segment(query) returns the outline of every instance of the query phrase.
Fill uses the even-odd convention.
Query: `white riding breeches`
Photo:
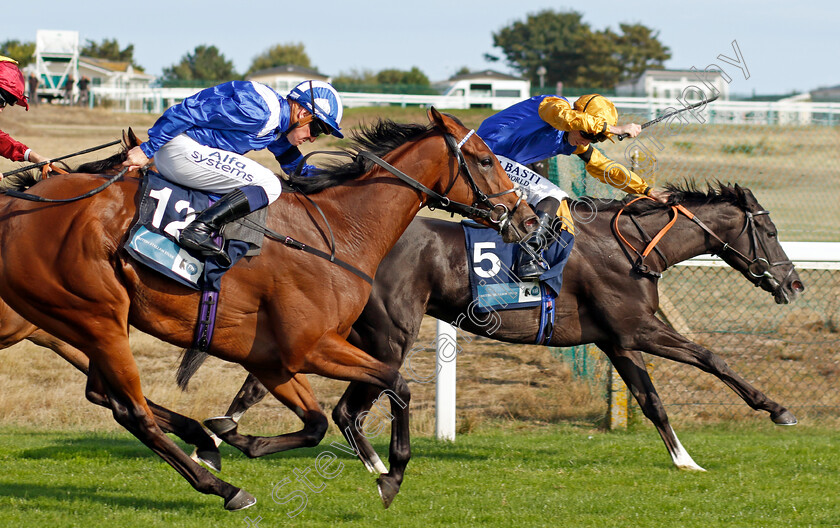
[[[496,155],[505,171],[508,175],[512,182],[519,185],[526,202],[533,207],[542,200],[549,197],[555,198],[561,202],[569,195],[557,186],[537,173],[518,163],[503,156]]]
[[[238,188],[251,185],[263,188],[270,204],[281,195],[282,186],[278,177],[269,169],[243,155],[203,145],[182,133],[164,145],[154,156],[154,161],[158,171],[168,180],[186,187],[216,193],[226,193]]]

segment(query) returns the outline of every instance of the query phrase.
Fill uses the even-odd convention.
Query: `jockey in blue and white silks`
[[[624,166],[612,161],[590,144],[603,141],[614,135],[627,133],[633,138],[641,132],[641,126],[633,123],[617,127],[617,112],[611,101],[597,94],[581,96],[573,105],[564,97],[545,95],[536,96],[518,103],[486,119],[476,132],[499,159],[512,181],[519,184],[527,202],[534,207],[540,219],[540,226],[528,242],[517,268],[517,275],[524,280],[536,279],[549,268],[539,255],[547,243],[553,220],[567,194],[545,178],[524,166],[559,155],[577,155],[585,162],[587,172],[599,180],[628,193],[651,194],[652,190],[642,178]],[[561,214],[568,223],[571,218],[565,205]]]
[[[227,193],[223,198],[200,213],[180,232],[179,241],[183,246],[217,258],[224,264],[229,264],[220,244],[213,240],[223,225],[270,204],[278,198],[282,189],[280,181],[271,170],[244,156],[247,152],[269,148],[285,172],[291,173],[303,157],[298,146],[324,133],[343,138],[339,125],[343,112],[341,98],[332,86],[320,81],[306,81],[298,85],[284,98],[266,85],[250,81],[231,81],[201,91],[165,111],[148,132],[149,141],[129,151],[125,166],[136,167],[145,165],[151,158],[164,178],[187,187],[214,193]],[[311,175],[315,168],[305,164],[302,175]]]

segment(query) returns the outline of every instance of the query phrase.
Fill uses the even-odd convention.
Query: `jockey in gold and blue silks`
[[[572,230],[570,223],[571,219],[565,199],[568,195],[546,179],[524,166],[559,155],[578,155],[585,163],[587,172],[597,179],[627,193],[650,194],[651,188],[644,179],[622,165],[614,162],[593,147],[592,143],[612,139],[612,135],[626,133],[634,138],[642,129],[636,124],[617,126],[617,113],[614,105],[606,98],[595,93],[579,97],[572,106],[564,97],[545,95],[536,96],[518,103],[488,118],[482,123],[477,132],[499,159],[512,181],[519,184],[528,203],[534,207],[540,219],[540,226],[528,243],[531,251],[521,251],[522,258],[517,266],[517,275],[524,280],[536,279],[549,268],[540,256],[558,209],[568,229]]]

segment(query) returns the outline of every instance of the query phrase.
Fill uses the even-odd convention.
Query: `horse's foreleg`
[[[81,372],[87,375],[89,362],[88,358],[79,350],[65,342],[40,329],[38,329],[25,338],[35,344],[52,350],[61,357],[67,361]]]
[[[326,432],[328,425],[327,419],[314,396],[305,374],[298,374],[287,380],[279,380],[272,376],[263,375],[264,382],[273,386],[272,394],[282,403],[291,409],[304,423],[304,427],[299,431],[271,437],[245,435],[238,433],[238,420],[246,410],[263,399],[269,391],[265,387],[255,376],[249,375],[230,407],[226,416],[211,418],[205,421],[205,425],[215,434],[227,443],[235,447],[251,458],[255,458],[282,451],[304,447],[313,447],[319,444]]]
[[[333,410],[333,420],[351,446],[355,447],[357,455],[368,470],[380,474],[386,474],[388,470],[371,444],[366,435],[362,433],[364,419],[369,411],[376,401],[381,392],[380,388],[367,384],[352,382],[345,391],[341,399]]]
[[[360,432],[369,438],[376,436],[383,430],[388,421],[392,421],[389,454],[390,471],[380,476],[377,481],[380,495],[387,509],[399,490],[410,455],[409,415],[410,392],[407,384],[399,371],[372,357],[335,334],[329,334],[321,339],[314,350],[306,357],[305,371],[331,378],[370,384],[381,389],[375,401],[384,396],[389,398],[392,412],[388,420],[374,419],[372,413],[365,416],[361,422],[357,417],[354,426],[359,427],[364,420],[364,426]]]
[[[751,385],[728,366],[725,361],[711,351],[689,340],[655,317],[651,316],[638,325],[636,334],[627,343],[621,342],[625,347],[640,350],[661,357],[694,366],[717,377],[733,390],[753,409],[768,411],[773,422],[779,425],[795,425],[798,421],[788,410]]]
[[[214,476],[195,462],[164,434],[158,425],[140,389],[139,374],[128,344],[126,335],[109,340],[101,338],[94,340],[94,348],[91,352],[88,394],[104,393],[116,421],[167,462],[198,491],[219,496],[225,499],[225,509],[236,510],[253,505],[256,501],[250,494]]]
[[[680,469],[691,471],[706,471],[695,462],[682,445],[672,428],[660,398],[654,387],[646,368],[643,357],[638,351],[624,349],[608,343],[598,343],[599,348],[605,353],[634,396],[644,414],[653,424],[665,444],[675,466]]]

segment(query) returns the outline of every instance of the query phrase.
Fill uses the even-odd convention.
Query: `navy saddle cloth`
[[[506,244],[499,233],[469,220],[461,222],[465,234],[471,290],[476,309],[484,312],[537,306],[542,303],[541,285],[547,288],[551,297],[556,297],[562,286],[562,278],[563,270],[573,248],[575,237],[565,230],[561,231],[556,241],[544,251],[544,257],[552,268],[541,276],[539,282],[521,282],[513,270],[520,251],[524,251],[519,244]]]
[[[144,178],[137,222],[132,227],[124,247],[135,260],[193,289],[219,291],[221,278],[228,268],[220,266],[214,259],[206,259],[181,247],[177,244],[177,234],[188,224],[187,217],[206,208],[220,197],[200,191],[184,188],[162,178],[156,173],[149,171]],[[222,232],[228,240],[225,248],[234,263],[243,257],[258,254],[263,236],[261,232],[236,223],[226,225]],[[260,225],[264,225],[266,208],[246,216]],[[235,226],[239,229],[227,229]]]

